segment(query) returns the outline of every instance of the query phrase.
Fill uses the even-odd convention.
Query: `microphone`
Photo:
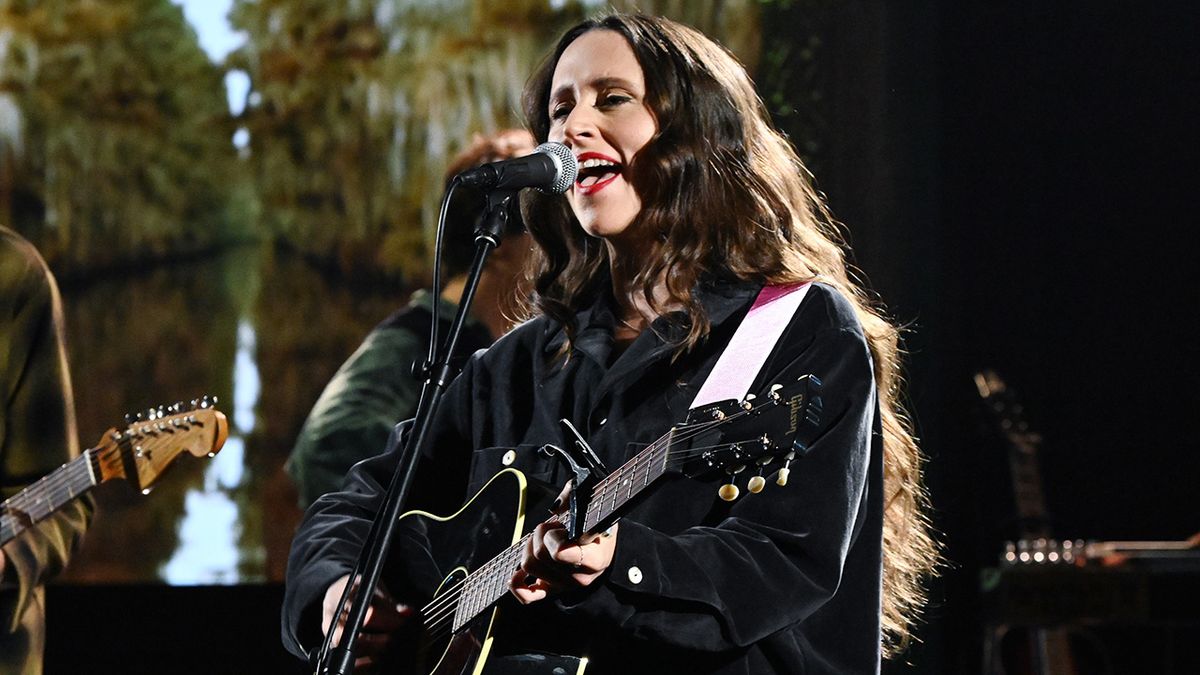
[[[549,142],[539,145],[530,155],[485,164],[459,173],[453,181],[484,190],[503,189],[515,190],[530,187],[552,194],[564,193],[574,182],[578,173],[578,161],[569,148],[562,143]]]

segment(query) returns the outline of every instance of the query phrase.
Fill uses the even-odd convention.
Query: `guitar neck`
[[[95,464],[97,449],[88,449],[80,456],[40,479],[9,499],[0,504],[0,545],[5,544],[29,528],[48,517],[55,511],[95,486],[99,481]]]
[[[1022,524],[1021,530],[1023,537],[1050,536],[1049,519],[1044,499],[1037,444],[1021,435],[1011,434],[1009,438],[1010,445],[1009,458],[1017,514]]]
[[[584,517],[584,531],[590,533],[619,513],[626,504],[666,472],[669,449],[674,429],[616,470],[595,486]],[[508,582],[520,568],[529,535],[525,536],[508,549],[471,573],[463,580],[460,598],[454,616],[453,629],[457,630],[508,593]],[[565,523],[570,516],[563,512],[547,521]]]

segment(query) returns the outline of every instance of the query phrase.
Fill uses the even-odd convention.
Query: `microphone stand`
[[[339,604],[324,643],[331,646],[333,632],[349,598],[353,595],[353,601],[338,645],[322,651],[317,663],[316,675],[346,675],[352,671],[355,658],[353,647],[360,633],[404,505],[408,497],[419,458],[429,450],[431,422],[438,410],[445,388],[457,373],[453,372],[449,361],[456,348],[488,256],[498,246],[508,220],[507,204],[516,190],[493,190],[487,194],[487,205],[484,218],[476,233],[476,250],[461,299],[443,350],[424,369],[425,378],[413,426],[401,453],[400,460]],[[434,297],[435,307],[440,298]]]

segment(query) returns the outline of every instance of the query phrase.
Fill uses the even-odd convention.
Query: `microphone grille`
[[[547,187],[537,189],[550,194],[560,194],[564,192],[575,182],[578,172],[578,161],[569,148],[562,143],[554,142],[546,142],[535,148],[535,152],[545,153],[558,160],[559,169],[552,184]]]

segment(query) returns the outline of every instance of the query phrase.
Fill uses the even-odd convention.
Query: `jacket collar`
[[[611,285],[607,282],[597,285],[600,289],[591,302],[575,314],[577,333],[574,347],[602,364],[606,362],[612,343],[612,335],[617,322],[614,310],[615,304],[610,291]],[[742,281],[704,280],[692,292],[705,309],[711,325],[710,332],[715,331],[732,318],[743,316],[763,286],[759,283]],[[651,325],[661,345],[654,351],[669,351],[686,333],[682,311],[660,317]],[[546,353],[558,353],[566,343],[566,331],[558,321],[551,321],[547,328]]]

